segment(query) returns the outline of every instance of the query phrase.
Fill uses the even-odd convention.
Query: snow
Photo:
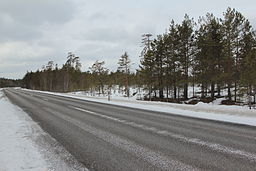
[[[28,115],[19,108],[11,103],[5,96],[1,88],[0,91],[0,136],[1,134],[0,143],[0,171],[17,171],[21,170],[30,171],[62,170],[87,170],[83,166],[76,161],[65,149],[39,127]],[[48,142],[44,141],[48,138]]]
[[[56,95],[73,98],[84,100],[86,100],[103,103],[116,105],[148,110],[167,113],[167,114],[176,115],[186,116],[196,118],[200,118],[204,119],[222,121],[232,123],[243,124],[245,125],[256,126],[256,110],[249,110],[248,107],[242,106],[231,106],[219,105],[221,100],[221,99],[213,102],[209,104],[201,103],[201,102],[196,105],[180,104],[169,103],[163,102],[153,102],[137,100],[134,98],[121,97],[120,95],[111,95],[111,101],[108,101],[108,96],[99,97],[95,97],[89,96],[83,92],[61,93],[57,93],[42,91],[35,91],[38,92]],[[34,91],[36,90],[31,90],[23,89],[29,91]]]
[[[223,100],[226,100],[226,98],[220,98],[215,100],[210,104],[215,105],[220,105]]]

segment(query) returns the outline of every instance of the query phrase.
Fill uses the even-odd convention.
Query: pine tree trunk
[[[166,87],[166,93],[167,101],[168,103],[169,93],[169,86]]]
[[[180,88],[178,86],[177,90],[178,88],[177,92],[178,90],[178,99],[180,99]]]
[[[201,98],[204,98],[205,97],[205,93],[204,90],[205,92],[204,84],[202,82],[201,89]]]
[[[235,81],[235,88],[234,92],[235,90],[234,94],[235,92],[234,96],[234,100],[236,103],[237,99],[237,83]]]
[[[221,89],[220,84],[217,85],[218,97],[222,96],[221,95]]]
[[[98,87],[99,95],[100,97],[101,90],[101,86]]]
[[[159,98],[162,99],[164,98],[163,89],[160,89],[159,92]]]
[[[193,80],[193,99],[195,96],[195,85]]]
[[[187,100],[188,98],[188,83],[185,83],[184,86],[184,100]]]
[[[125,69],[126,79],[126,94],[129,99],[129,93],[128,90],[129,92],[128,87],[128,83],[129,85],[128,80],[128,67],[129,66],[125,65]]]
[[[174,98],[176,101],[177,97],[177,90],[176,83],[174,83]]]
[[[164,98],[163,87],[163,81],[162,76],[160,76],[159,81],[159,98],[162,99]]]
[[[151,93],[152,91],[152,87],[150,83],[149,92],[149,100],[152,101]]]
[[[215,84],[213,82],[211,85],[211,96],[212,100],[214,100],[215,92]]]
[[[231,85],[232,84],[228,83],[228,100],[231,101],[232,100],[231,89]]]

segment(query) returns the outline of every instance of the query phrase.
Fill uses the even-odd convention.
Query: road
[[[123,171],[130,170],[128,171],[144,170],[146,171],[155,170],[228,170],[232,171],[239,170],[256,170],[256,127],[213,121],[180,116],[151,111],[144,110],[99,103],[69,98],[23,90],[5,89],[4,91],[7,97],[15,104],[19,106],[32,117],[34,121],[38,122],[41,127],[64,146],[75,158],[86,166],[89,170],[112,171],[118,170]]]

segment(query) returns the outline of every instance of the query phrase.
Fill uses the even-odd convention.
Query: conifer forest
[[[226,104],[242,103],[245,97],[249,96],[254,97],[255,104],[256,80],[256,38],[254,29],[248,20],[239,12],[229,7],[220,18],[208,13],[198,19],[192,19],[186,14],[182,22],[178,23],[172,20],[166,32],[157,36],[147,33],[137,38],[142,40],[142,45],[140,59],[140,64],[136,71],[131,70],[132,62],[129,57],[129,52],[124,52],[116,63],[117,67],[117,71],[111,71],[105,67],[105,61],[97,61],[86,71],[81,70],[82,64],[79,57],[75,54],[70,52],[67,54],[66,61],[62,66],[58,65],[53,61],[49,61],[43,68],[36,71],[27,72],[22,81],[23,87],[31,89],[60,92],[83,91],[96,91],[100,94],[107,94],[109,89],[113,86],[117,85],[124,88],[127,96],[132,96],[129,91],[129,87],[136,87],[147,92],[143,100],[154,100],[174,102],[184,102],[190,99],[195,98],[205,102],[209,102],[220,97],[226,97]],[[189,88],[194,93],[191,97],[188,92]]]

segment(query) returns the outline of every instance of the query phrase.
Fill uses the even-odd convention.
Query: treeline
[[[184,20],[180,23],[171,22],[167,32],[161,35],[158,35],[155,39],[151,39],[152,35],[148,34],[143,35],[142,43],[144,47],[141,54],[141,61],[140,68],[134,73],[131,72],[131,62],[127,53],[123,54],[117,63],[119,68],[113,72],[104,67],[104,61],[97,61],[91,66],[89,71],[82,72],[80,60],[73,53],[69,53],[65,64],[60,68],[51,61],[41,70],[27,73],[23,80],[27,88],[34,89],[65,92],[79,90],[88,90],[97,92],[103,94],[114,85],[118,85],[125,88],[126,95],[130,97],[129,88],[131,85],[144,88],[148,93],[144,99],[154,100],[185,101],[192,97],[214,100],[216,97],[220,97],[226,95],[229,102],[236,102],[248,95],[255,95],[256,87],[256,40],[255,33],[249,21],[239,12],[234,9],[228,8],[221,19],[209,13],[202,17],[196,22],[187,15],[185,15]],[[192,89],[192,95],[189,95],[189,89]],[[200,87],[200,91],[196,91],[196,87]]]
[[[174,99],[181,98],[186,101],[189,98],[188,93],[188,87],[201,86],[200,97],[204,98],[208,97],[212,99],[221,96],[221,91],[227,91],[227,96],[229,101],[237,101],[239,97],[244,97],[245,94],[255,95],[256,85],[256,66],[255,33],[249,21],[240,13],[234,9],[229,8],[223,14],[223,18],[218,18],[209,13],[199,19],[197,23],[186,14],[181,24],[177,24],[172,20],[168,32],[162,35],[157,36],[155,40],[150,40],[151,34],[144,35],[144,49],[142,56],[140,71],[149,90],[157,90],[159,99],[170,96]],[[193,97],[197,96],[193,90]],[[183,94],[178,97],[179,91]]]
[[[136,74],[130,72],[130,61],[127,53],[126,53],[120,57],[120,61],[118,62],[119,66],[118,70],[115,72],[111,72],[104,66],[105,62],[103,61],[97,61],[90,67],[90,71],[82,72],[81,67],[80,58],[73,53],[69,52],[67,58],[67,60],[64,65],[60,67],[52,61],[49,61],[47,65],[42,67],[42,69],[35,72],[28,72],[23,79],[24,84],[26,88],[46,91],[65,92],[84,90],[95,92],[96,91],[100,94],[106,94],[108,89],[109,89],[114,85],[120,85],[120,87],[125,87],[126,94],[129,96],[128,85],[136,85]]]
[[[0,78],[0,88],[9,87],[19,87],[23,86],[22,81],[23,80],[17,79],[18,80],[12,79]]]

